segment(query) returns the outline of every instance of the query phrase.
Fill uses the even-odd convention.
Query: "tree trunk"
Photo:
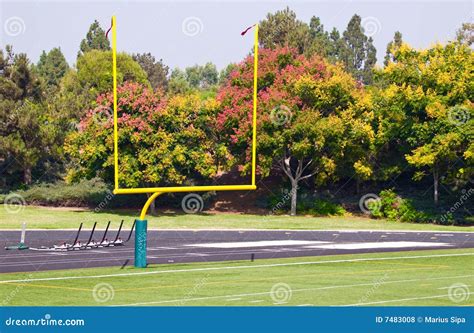
[[[296,216],[297,196],[298,183],[297,181],[293,181],[292,183],[291,196],[291,208],[290,215],[292,216]]]
[[[24,184],[28,185],[32,183],[32,174],[31,167],[26,167],[24,170]]]
[[[434,198],[434,202],[437,207],[439,200],[439,195],[438,191],[439,185],[439,179],[438,172],[435,168],[433,171],[433,176],[434,194],[433,192]]]

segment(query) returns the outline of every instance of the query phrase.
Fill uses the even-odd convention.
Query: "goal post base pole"
[[[143,219],[136,219],[135,222],[135,267],[139,268],[143,268],[147,267],[147,254],[146,256],[147,248],[147,220]]]

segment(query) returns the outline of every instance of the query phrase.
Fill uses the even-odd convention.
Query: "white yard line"
[[[369,261],[398,260],[430,258],[469,256],[474,256],[474,253],[459,253],[457,254],[444,254],[426,255],[408,256],[386,257],[357,258],[353,259],[326,260],[324,261],[297,262],[272,264],[252,265],[232,266],[211,267],[183,269],[150,271],[131,273],[108,274],[98,275],[76,276],[52,277],[48,278],[18,279],[0,281],[0,284],[5,283],[25,282],[42,281],[68,280],[79,279],[111,278],[116,277],[134,276],[175,273],[197,272],[210,271],[233,270],[264,268],[293,266],[338,263],[360,262]]]

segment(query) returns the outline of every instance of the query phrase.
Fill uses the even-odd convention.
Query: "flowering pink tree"
[[[275,165],[288,177],[292,187],[291,216],[296,214],[298,184],[302,181],[308,179],[321,183],[335,177],[337,167],[342,165],[342,157],[349,146],[347,131],[353,130],[357,122],[354,118],[362,90],[355,80],[338,65],[333,65],[318,57],[308,58],[289,48],[280,48],[274,50],[266,49],[260,50],[258,80],[258,170],[262,176],[267,176]],[[249,56],[235,68],[230,77],[218,93],[218,99],[221,104],[221,109],[217,119],[217,129],[227,137],[232,154],[241,162],[243,173],[250,169],[250,157],[252,118],[253,57]],[[365,139],[371,134],[357,130],[350,139],[354,142]]]

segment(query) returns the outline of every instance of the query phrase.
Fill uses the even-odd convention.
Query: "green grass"
[[[149,228],[165,229],[293,229],[330,230],[353,229],[388,230],[429,230],[452,231],[474,231],[474,227],[447,226],[439,225],[406,223],[384,220],[377,220],[363,217],[349,216],[340,217],[282,216],[235,214],[201,214],[197,215],[168,213],[157,216],[148,216]],[[129,227],[134,219],[138,217],[139,211],[126,210],[112,212],[108,211],[96,213],[90,210],[66,208],[24,207],[15,213],[6,210],[4,206],[0,206],[0,229],[18,229],[22,221],[27,222],[29,229],[76,229],[81,221],[85,227],[91,227],[94,221],[102,223],[98,226],[104,228],[107,221],[112,221],[115,228],[123,218]]]
[[[397,306],[408,305],[440,306],[445,305],[473,305],[474,298],[469,292],[474,284],[474,251],[470,249],[347,255],[231,262],[154,265],[146,269],[124,268],[117,267],[7,274],[0,274],[0,300],[6,305],[111,305],[151,305],[226,306],[321,305],[349,305],[356,304]],[[68,277],[73,276],[90,276],[80,279],[16,282],[1,283],[8,280]],[[111,275],[131,274],[127,276],[89,277],[93,275]],[[340,261],[375,257],[377,260]],[[421,258],[406,258],[414,256],[425,256]],[[471,255],[454,256],[462,253]]]

